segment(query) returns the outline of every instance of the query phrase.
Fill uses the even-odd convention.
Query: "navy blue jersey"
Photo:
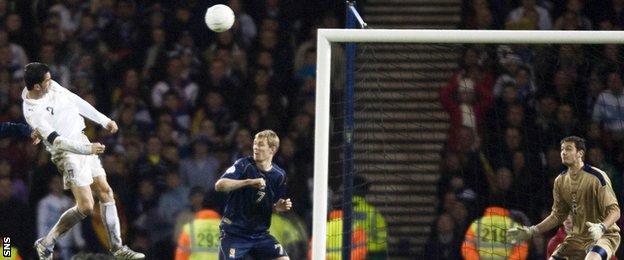
[[[11,136],[11,137],[24,138],[28,138],[32,132],[32,129],[27,125],[21,123],[1,122],[0,125],[0,138],[3,138]]]
[[[285,173],[281,168],[274,164],[269,172],[264,172],[258,169],[252,157],[246,157],[238,160],[229,168],[226,171],[221,178],[225,178],[239,180],[261,178],[265,179],[266,185],[265,189],[260,189],[250,186],[246,186],[227,193],[226,198],[226,203],[223,218],[220,225],[221,229],[227,233],[238,236],[252,238],[263,235],[268,233],[271,221],[271,216],[273,209],[273,204],[285,195]]]

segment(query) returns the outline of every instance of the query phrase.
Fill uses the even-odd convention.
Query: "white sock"
[[[57,239],[66,233],[76,224],[86,217],[86,216],[78,210],[76,206],[74,206],[63,213],[55,225],[45,237],[42,241],[42,244],[47,247],[53,247]]]
[[[120,228],[120,224],[115,203],[113,200],[112,202],[100,203],[100,214],[102,218],[102,221],[106,229],[110,244],[111,251],[115,251],[120,248],[121,248],[122,244]]]

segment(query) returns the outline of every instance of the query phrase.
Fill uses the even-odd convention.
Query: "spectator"
[[[240,128],[236,133],[233,141],[233,145],[230,149],[229,158],[229,162],[233,162],[239,159],[247,156],[251,156],[252,146],[252,139],[251,134],[249,130],[245,128]]]
[[[167,32],[161,28],[152,28],[151,30],[150,45],[146,48],[145,52],[145,56],[143,68],[141,73],[143,77],[148,78],[153,78],[157,77],[162,74],[164,70],[159,64],[165,64],[167,59],[166,56],[166,50]]]
[[[227,69],[226,64],[223,60],[215,59],[210,61],[210,66],[207,72],[207,79],[208,89],[211,91],[218,91],[222,96],[229,110],[232,111],[234,117],[236,117],[244,114],[245,110],[245,100],[240,98],[245,95],[241,86],[233,81],[231,77],[227,73]]]
[[[27,187],[25,182],[22,178],[18,178],[13,166],[12,166],[11,162],[5,159],[0,159],[0,178],[11,178],[12,185],[11,188],[12,193],[12,197],[19,200],[23,203],[27,203],[29,200]],[[25,175],[21,177],[26,177]]]
[[[61,214],[74,205],[74,201],[63,193],[62,179],[58,174],[52,177],[48,187],[50,191],[46,197],[39,201],[37,209],[37,229],[38,237],[42,237],[46,235],[52,227],[56,224],[56,220],[61,216]],[[70,259],[77,250],[85,247],[85,241],[81,233],[81,224],[77,223],[67,235],[60,238],[57,242],[55,249],[58,249],[58,256],[63,259]]]
[[[511,244],[505,237],[508,228],[518,225],[510,216],[509,210],[498,206],[490,206],[485,211],[482,217],[472,223],[466,233],[464,241],[461,248],[462,256],[467,260],[476,260],[489,257],[506,256],[510,259],[526,259],[528,254],[528,246],[526,242],[515,244]]]
[[[211,209],[204,209],[197,212],[194,219],[189,223],[185,224],[182,232],[179,237],[175,260],[198,259],[209,259],[218,258],[219,252],[218,246],[219,242],[219,224],[221,217],[219,213]],[[204,243],[200,241],[206,241]]]
[[[573,75],[572,77],[569,72],[565,70],[559,70],[555,72],[552,81],[552,88],[549,90],[553,91],[558,102],[563,103],[577,103],[575,97],[578,93],[575,93],[575,83]]]
[[[517,8],[512,10],[507,17],[506,28],[509,29],[540,30],[550,30],[552,26],[552,21],[550,15],[546,9],[537,5],[535,0],[522,0],[522,5]]]
[[[159,138],[155,136],[152,136],[147,139],[146,148],[145,154],[141,156],[136,166],[137,170],[137,174],[142,178],[148,178],[155,182],[160,187],[164,181],[163,181],[165,172],[167,167],[165,163],[162,159],[161,151],[162,149],[162,144]]]
[[[464,5],[462,14],[464,14],[462,21],[462,28],[467,29],[494,29],[495,24],[494,23],[492,15],[488,1],[482,0],[475,0],[471,1],[463,1]]]
[[[439,216],[435,222],[435,229],[425,247],[425,257],[433,259],[460,259],[461,257],[459,248],[461,244],[461,241],[455,233],[455,225],[451,216],[445,213]]]
[[[29,61],[28,57],[23,47],[20,45],[9,41],[7,33],[5,30],[0,30],[0,46],[8,45],[13,61],[10,63],[15,64],[17,65],[14,66],[19,66],[23,68]]]
[[[327,234],[328,238],[326,242],[326,259],[331,260],[337,260],[341,259],[342,245],[342,236],[346,234],[342,233],[343,227],[343,214],[342,210],[334,210],[329,213],[329,216],[327,222]],[[351,251],[351,260],[362,260],[366,259],[367,252],[366,243],[367,240],[366,233],[362,228],[355,228],[351,234],[351,240],[353,245]]]
[[[215,59],[219,59],[224,61],[227,68],[226,72],[228,75],[235,76],[238,81],[244,75],[246,75],[247,69],[247,53],[240,44],[234,40],[234,36],[232,31],[228,30],[217,35],[216,41],[203,51],[203,57],[205,61],[211,61]]]
[[[182,132],[188,132],[190,129],[191,117],[183,101],[178,94],[174,91],[169,91],[164,94],[163,99],[163,104],[161,114],[167,114],[171,116],[173,120],[173,124],[175,129]]]
[[[569,104],[561,104],[557,111],[557,118],[554,131],[554,140],[560,140],[567,136],[576,135],[580,135],[584,132],[578,122],[574,114],[573,107]]]
[[[201,188],[205,191],[209,191],[214,189],[214,185],[219,176],[218,170],[220,169],[221,162],[215,157],[210,154],[209,155],[210,147],[206,140],[198,139],[192,143],[192,153],[191,158],[183,160],[180,166],[180,173],[183,186],[190,187],[197,186]]]
[[[308,183],[312,183],[312,171],[313,167],[310,161],[304,160],[301,153],[295,143],[291,138],[286,136],[280,140],[280,149],[274,161],[283,168],[286,172],[287,187],[292,191],[297,191],[290,193],[292,202],[299,206],[292,209],[296,213],[309,224],[311,224],[312,218],[311,205],[312,207],[312,199],[310,195],[310,190]]]
[[[158,195],[153,181],[149,179],[140,179],[136,189],[138,192],[135,200],[131,207],[133,219],[141,219],[140,215],[144,215],[144,217],[150,217],[144,214],[148,212],[157,206],[158,202]],[[134,224],[137,225],[137,223]]]
[[[161,108],[163,104],[163,100],[164,94],[171,90],[179,94],[185,105],[189,108],[194,107],[199,93],[199,86],[188,78],[183,77],[182,73],[183,65],[181,59],[178,57],[172,57],[167,62],[167,70],[166,72],[167,78],[155,84],[152,89],[151,99],[152,105],[156,108]]]
[[[624,95],[621,75],[617,72],[610,72],[606,77],[606,81],[607,89],[601,92],[594,106],[592,117],[593,121],[602,125],[604,130],[615,140],[620,141],[624,138],[624,114],[617,112],[624,109],[624,104],[619,101]]]
[[[596,69],[592,69],[587,89],[587,95],[585,103],[586,107],[582,114],[585,115],[591,115],[594,106],[597,99],[600,94],[605,88],[603,82],[600,78],[599,73]]]
[[[179,212],[177,215],[175,222],[174,230],[172,238],[174,243],[178,240],[180,235],[183,230],[183,226],[192,221],[196,213],[200,211],[205,208],[204,203],[206,200],[206,192],[201,187],[197,186],[193,186],[190,190],[188,199],[189,203],[188,207]],[[213,198],[208,198],[212,201],[218,198],[222,198],[218,196]]]
[[[369,187],[371,184],[364,178],[360,176],[355,176],[353,182],[354,187],[353,198],[353,210],[354,218],[353,223],[356,228],[362,228],[366,233],[367,240],[366,241],[367,259],[373,260],[376,259],[384,259],[388,257],[388,249],[387,232],[388,227],[384,218],[377,208],[365,200],[365,196],[369,193]]]
[[[239,0],[230,0],[228,5],[233,11],[235,15],[236,19],[236,23],[234,27],[234,33],[239,40],[245,48],[249,48],[257,34],[257,29],[256,24],[251,16],[244,11],[243,1]]]
[[[504,75],[498,78],[493,91],[495,97],[498,97],[502,95],[504,90],[504,86],[509,86],[506,84],[512,83],[518,93],[518,96],[523,103],[527,104],[533,99],[537,89],[536,85],[533,81],[531,73],[529,68],[525,66],[520,66],[515,72],[514,78],[508,75]]]
[[[2,230],[5,236],[7,236],[11,238],[12,245],[18,249],[21,255],[27,257],[32,255],[33,253],[32,241],[34,241],[34,229],[32,221],[34,218],[24,203],[16,199],[11,196],[12,190],[12,182],[10,178],[6,177],[0,177],[0,210],[4,213],[3,218],[0,219],[0,230]]]
[[[173,229],[178,214],[189,206],[189,201],[190,188],[181,185],[179,173],[175,171],[169,171],[166,175],[166,186],[167,190],[161,196],[159,200],[157,210],[159,219],[163,222],[161,228],[163,233],[168,237],[173,235]]]
[[[218,92],[214,91],[209,91],[205,96],[204,101],[195,113],[193,118],[191,132],[194,135],[207,128],[201,126],[205,120],[209,120],[213,125],[216,132],[215,134],[221,136],[225,136],[228,142],[232,140],[232,137],[238,125],[233,119],[230,111],[224,104],[223,96]]]
[[[458,132],[462,126],[470,129],[476,135],[480,137],[485,118],[485,114],[492,102],[490,91],[484,83],[475,83],[474,79],[459,77],[451,79],[448,85],[441,89],[440,96],[442,103],[445,109],[449,114],[451,121],[449,143],[451,149],[457,149],[458,143]]]
[[[622,175],[619,170],[606,160],[604,152],[600,147],[589,147],[587,154],[587,159],[590,164],[601,169],[603,169],[608,176],[611,181],[614,190],[618,198],[622,198],[623,193],[622,192],[623,183]]]

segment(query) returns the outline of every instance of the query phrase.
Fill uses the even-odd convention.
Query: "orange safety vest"
[[[490,207],[485,210],[484,216],[472,223],[466,233],[464,242],[461,247],[462,256],[467,260],[477,260],[481,258],[508,260],[523,260],[527,258],[528,254],[528,246],[526,242],[518,244],[512,244],[506,238],[506,233],[508,229],[520,225],[509,218],[509,210],[499,207]]]
[[[196,239],[189,234],[189,228],[184,228],[179,237],[175,256],[175,260],[188,260],[193,258],[206,259],[218,259],[218,252],[205,252],[204,248],[198,248],[194,246],[197,242],[191,243],[193,239]],[[217,212],[212,210],[205,209],[198,211],[195,215],[195,219],[190,223],[185,225],[185,227],[191,225],[195,222],[203,222],[198,224],[215,225],[217,231],[221,216]],[[218,236],[211,235],[210,240],[210,244],[212,244],[212,247],[218,247]],[[213,223],[202,223],[207,221],[215,222]],[[198,251],[200,252],[193,252]]]

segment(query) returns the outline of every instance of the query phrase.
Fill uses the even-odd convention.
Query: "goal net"
[[[338,259],[346,249],[351,256],[366,253],[369,259],[411,259],[447,253],[458,253],[471,228],[479,243],[475,249],[482,256],[509,256],[516,245],[501,248],[483,247],[483,241],[506,244],[505,230],[514,225],[536,224],[548,213],[552,202],[552,180],[560,171],[559,142],[562,137],[576,135],[586,138],[590,144],[586,161],[598,167],[607,167],[619,159],[604,154],[619,154],[617,124],[609,114],[610,108],[596,111],[599,96],[620,79],[618,72],[621,59],[619,44],[624,42],[624,32],[555,31],[376,30],[322,29],[318,31],[317,56],[312,259]],[[345,43],[357,43],[354,67],[353,93],[344,90],[346,85],[344,61],[335,55],[344,56]],[[433,242],[443,239],[444,233],[455,232],[456,252],[431,252]],[[482,222],[475,222],[483,216],[487,208],[489,214],[502,214],[504,219],[484,218]],[[343,231],[344,221],[353,225]],[[473,222],[486,226],[474,229]],[[501,213],[493,208],[507,209]]]

